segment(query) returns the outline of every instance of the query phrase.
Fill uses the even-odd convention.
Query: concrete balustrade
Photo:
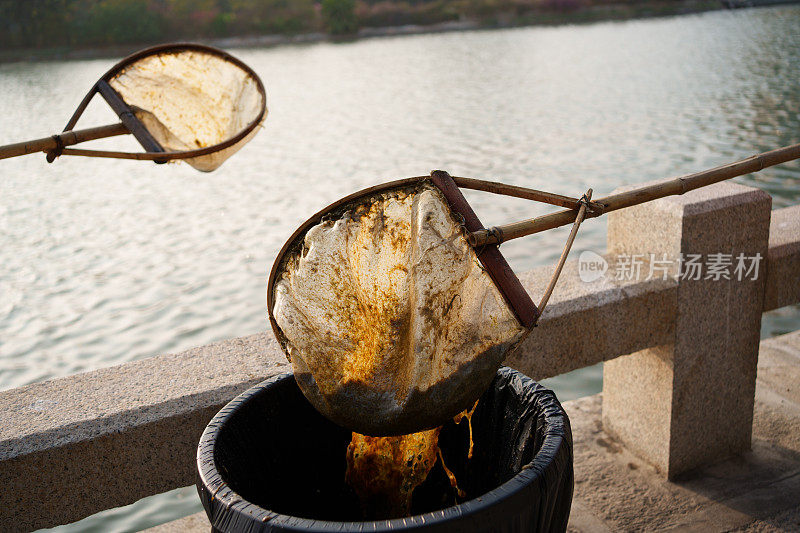
[[[0,495],[0,531],[26,531],[73,522],[102,510],[132,503],[146,496],[193,484],[195,479],[194,457],[200,435],[211,417],[235,396],[270,376],[290,369],[274,340],[265,333],[200,347],[178,354],[165,355],[0,392],[0,479],[4,483]]]
[[[764,294],[763,310],[768,311],[796,303],[800,300],[800,251],[800,206],[794,206],[772,211],[770,228],[766,283]]]
[[[751,437],[759,338],[766,276],[761,270],[745,274],[745,269],[761,262],[749,258],[766,258],[769,238],[771,197],[763,191],[731,183],[721,183],[681,196],[671,197],[609,214],[608,248],[609,254],[653,254],[671,266],[670,274],[678,278],[674,327],[668,342],[610,361],[604,368],[603,424],[606,430],[672,478],[710,461],[749,449]],[[707,266],[709,258],[720,257],[720,273],[700,272],[698,277],[687,265],[692,254],[705,260],[696,264]],[[681,256],[685,259],[683,274],[677,275]],[[736,274],[737,257],[742,257],[743,269]]]
[[[763,192],[736,185],[725,184],[616,213],[609,218],[608,273],[596,281],[580,281],[578,261],[569,261],[539,326],[508,362],[538,380],[604,361],[603,429],[631,452],[671,479],[700,465],[749,448],[750,444],[760,313],[800,301],[800,205],[769,212],[769,197]],[[217,410],[240,392],[274,374],[290,370],[278,345],[265,333],[0,392],[0,481],[0,531],[22,531],[71,522],[105,509],[131,503],[143,497],[195,482],[195,447],[204,426]],[[752,282],[679,280],[675,258],[681,253],[762,253],[760,278]],[[673,263],[667,277],[616,279],[613,273],[617,254],[667,254]],[[519,276],[531,294],[540,296],[553,269],[549,265]]]

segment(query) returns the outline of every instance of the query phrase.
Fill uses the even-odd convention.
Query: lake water
[[[201,174],[182,164],[159,166],[143,162],[64,157],[49,166],[41,155],[0,161],[0,389],[187,348],[266,329],[265,279],[276,253],[291,231],[316,210],[353,191],[383,181],[445,169],[455,175],[483,177],[577,196],[592,186],[597,198],[618,186],[696,171],[800,141],[800,6],[789,6],[615,23],[452,33],[233,51],[260,74],[268,90],[270,113],[262,133],[214,174]],[[0,64],[0,144],[48,135],[60,130],[87,89],[115,60]],[[192,489],[181,489],[59,530],[134,530],[200,509]],[[517,271],[556,262],[568,230],[562,229],[503,245],[504,252]],[[769,191],[775,208],[800,203],[800,164],[795,162],[736,180]],[[527,202],[471,193],[470,199],[485,223],[500,224],[545,212],[547,208]],[[599,391],[602,371],[599,366],[547,381],[564,400]],[[800,328],[800,310],[794,306],[764,315],[764,337]],[[603,219],[585,223],[573,249],[604,252],[606,227]],[[115,116],[102,105],[91,106],[83,127],[112,122]],[[129,139],[99,141],[98,145],[135,147]]]

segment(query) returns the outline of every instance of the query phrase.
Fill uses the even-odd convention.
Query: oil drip
[[[347,451],[347,466],[345,481],[356,493],[361,503],[364,519],[380,519],[410,516],[413,491],[425,481],[438,460],[452,487],[460,499],[466,498],[466,493],[459,486],[455,475],[446,465],[438,441],[441,428],[406,435],[385,437],[372,437],[353,432]],[[455,425],[466,419],[468,423],[469,437],[468,460],[472,459],[474,448],[472,418],[478,404],[477,400],[472,407],[453,418]]]
[[[471,460],[473,456],[474,445],[473,436],[472,417],[478,405],[479,400],[478,398],[470,410],[466,410],[462,412],[455,416],[453,420],[455,424],[460,424],[463,419],[466,418],[468,423],[469,437],[469,442],[468,459]]]
[[[446,465],[440,449],[438,449],[438,455],[440,462],[441,460],[442,467],[446,474],[449,480],[451,486],[455,490],[457,494],[460,498],[466,498],[466,493],[458,487],[457,480],[454,474]]]
[[[351,441],[347,449],[347,468],[345,480],[349,486],[353,488],[360,500],[365,519],[378,519],[408,516],[410,512],[412,492],[418,486],[424,482],[437,460],[439,428],[407,435],[384,437],[374,437],[353,433]]]

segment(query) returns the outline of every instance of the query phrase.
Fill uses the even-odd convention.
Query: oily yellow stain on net
[[[489,277],[483,270],[439,190],[423,183],[415,188],[394,190],[368,198],[312,225],[282,263],[274,285],[273,315],[303,393],[320,412],[337,423],[361,434],[398,435],[436,427],[475,401],[494,376],[497,366],[525,333]]]

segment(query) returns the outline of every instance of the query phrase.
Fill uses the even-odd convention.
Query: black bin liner
[[[572,440],[568,417],[553,393],[517,371],[501,367],[488,390],[484,393],[472,418],[474,447],[473,459],[467,460],[469,440],[467,422],[449,423],[441,430],[439,442],[447,467],[453,471],[467,497],[458,501],[439,462],[412,496],[412,517],[363,522],[358,499],[345,482],[346,450],[352,434],[323,417],[305,399],[291,374],[278,375],[241,394],[216,415],[204,432],[198,448],[198,491],[214,531],[229,532],[305,531],[328,532],[394,531],[398,530],[523,532],[566,531],[573,490]]]

